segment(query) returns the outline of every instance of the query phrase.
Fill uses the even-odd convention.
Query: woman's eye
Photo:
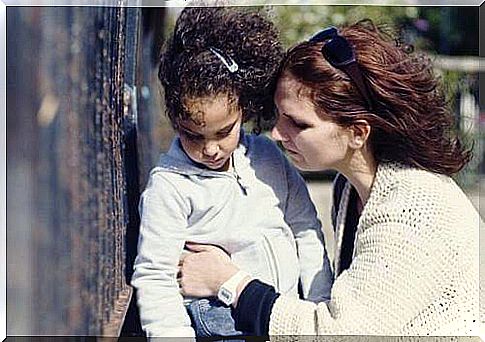
[[[284,116],[291,124],[292,125],[296,127],[301,130],[307,129],[311,126],[305,123],[300,122],[294,119],[292,116],[288,115],[284,115]]]
[[[291,119],[291,120],[296,127],[302,130],[305,129],[309,128],[310,126],[307,124],[296,121],[293,119]]]

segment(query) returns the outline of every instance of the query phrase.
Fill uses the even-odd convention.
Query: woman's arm
[[[187,248],[196,253],[190,254],[181,258],[181,275],[180,284],[182,288],[182,293],[192,296],[199,297],[216,296],[222,284],[227,281],[238,272],[238,268],[231,261],[228,255],[218,247],[213,246],[187,243]],[[253,280],[249,277],[245,277],[238,285],[236,291],[236,300],[233,304],[236,329],[247,332],[253,335],[268,335],[269,319],[273,304],[279,294],[277,294],[272,286],[265,284],[258,280]]]
[[[439,261],[449,252],[445,249],[436,250],[436,241],[424,238],[421,227],[413,227],[396,222],[390,223],[377,223],[359,232],[356,254],[349,269],[345,270],[333,283],[331,301],[317,304],[283,295],[276,295],[269,285],[254,281],[240,289],[238,303],[235,309],[236,326],[258,335],[300,335],[341,334],[372,334],[376,335],[425,334],[429,326],[421,326],[420,319],[424,319],[428,310],[430,315],[436,315],[436,309],[440,299],[447,300],[443,295],[442,290],[450,271]],[[237,272],[237,268],[229,262],[215,264],[209,252],[205,252],[205,257],[198,262],[197,257],[199,253],[189,256],[194,258],[190,268],[199,270],[202,280],[195,283],[211,284],[211,293],[216,294],[219,286],[233,274]],[[451,302],[443,302],[444,307],[454,310]]]
[[[201,297],[216,296],[222,284],[238,272],[238,268],[230,260],[229,256],[216,246],[193,244],[187,244],[187,248],[195,252],[182,257],[180,270],[181,276],[180,282],[182,293],[190,296]],[[265,284],[258,280],[244,278],[237,288],[237,298],[234,304],[234,317],[237,329],[257,336],[268,335],[274,304],[282,297],[284,301],[287,296],[280,296],[272,286]],[[297,310],[290,313],[295,315],[288,321],[295,325],[295,331],[309,331],[316,328],[314,319],[306,319],[314,316],[316,304],[309,302],[295,299]],[[293,307],[288,310],[283,306],[280,311],[289,312]],[[309,334],[316,334],[314,330]]]
[[[446,325],[450,331],[462,331],[452,325],[464,325],[461,321],[443,323],[440,316],[448,310],[455,310],[455,299],[447,296],[443,289],[452,284],[449,279],[456,274],[444,261],[449,253],[445,243],[439,243],[423,236],[423,227],[415,227],[394,222],[375,224],[359,232],[356,254],[349,269],[342,272],[333,283],[331,301],[317,305],[281,295],[275,302],[272,308],[269,331],[270,335],[332,335],[349,334],[372,335],[425,335],[429,333],[442,332]]]
[[[236,329],[247,332],[257,336],[268,336],[270,316],[274,303],[279,296],[279,293],[276,293],[274,287],[263,283],[258,280],[253,280],[241,287],[243,290],[239,294],[237,303],[233,314],[236,324]]]

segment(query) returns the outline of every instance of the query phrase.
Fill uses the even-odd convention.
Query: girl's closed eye
[[[231,129],[225,130],[217,133],[217,137],[222,138],[224,138],[230,135],[232,131],[232,127]]]
[[[236,129],[238,120],[236,120],[233,124],[217,132],[216,136],[221,139],[225,138],[231,135],[233,133],[238,131]]]
[[[181,130],[181,132],[185,137],[191,141],[200,141],[204,139],[203,136],[194,134],[186,130]]]

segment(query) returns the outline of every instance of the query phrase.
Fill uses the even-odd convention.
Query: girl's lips
[[[224,162],[224,158],[222,158],[212,161],[208,161],[204,162],[204,164],[212,166],[216,166],[223,163]]]

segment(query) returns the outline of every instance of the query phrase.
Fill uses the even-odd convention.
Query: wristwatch
[[[251,275],[244,271],[240,270],[225,282],[221,286],[217,294],[218,299],[228,306],[232,305],[236,299],[237,291],[237,287],[242,280]]]

